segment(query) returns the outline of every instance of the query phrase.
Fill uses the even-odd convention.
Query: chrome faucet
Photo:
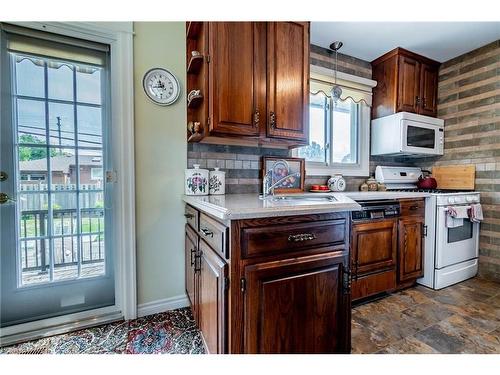
[[[270,170],[266,171],[265,175],[263,177],[263,192],[261,196],[262,199],[266,199],[270,192],[274,197],[274,190],[276,186],[277,186],[290,177],[300,177],[300,172],[295,172],[288,175],[272,183],[272,172],[276,163],[283,163],[289,168],[288,161],[281,159],[275,162]]]

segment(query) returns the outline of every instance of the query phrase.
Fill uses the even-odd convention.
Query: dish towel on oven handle
[[[446,228],[454,228],[458,227],[463,226],[463,220],[469,218],[468,207],[460,206],[448,206],[446,210]]]
[[[472,204],[469,209],[469,217],[471,222],[481,222],[483,219],[483,213],[481,204],[477,203],[479,204]]]

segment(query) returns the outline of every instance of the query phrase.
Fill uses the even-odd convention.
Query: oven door
[[[478,257],[479,239],[479,223],[473,223],[466,219],[463,220],[463,226],[452,228],[446,228],[446,207],[439,207],[438,211],[436,227],[436,268],[439,269],[445,267]]]
[[[443,154],[443,148],[442,144],[443,140],[443,130],[441,127],[429,124],[408,120],[402,120],[402,151],[406,153],[417,154],[424,154],[439,155]]]

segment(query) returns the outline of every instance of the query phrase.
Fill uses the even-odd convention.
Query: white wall
[[[184,170],[186,165],[186,107],[185,94],[186,71],[185,60],[185,22],[134,22],[134,29],[135,138],[136,184],[137,276],[138,304],[184,295],[184,262],[183,258],[184,234],[183,204],[181,198],[183,191]],[[142,79],[145,72],[154,67],[162,67],[168,69],[178,77],[182,89],[180,97],[175,104],[165,107],[158,106],[149,101],[142,88]]]

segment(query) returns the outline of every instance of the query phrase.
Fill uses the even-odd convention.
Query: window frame
[[[356,117],[357,123],[357,163],[331,163],[331,151],[332,141],[331,136],[333,123],[333,116],[329,112],[330,123],[327,129],[327,137],[328,141],[326,143],[328,155],[326,163],[310,161],[306,161],[306,167],[307,175],[312,176],[329,176],[340,173],[345,176],[369,176],[369,169],[370,157],[369,148],[371,111],[371,89],[376,86],[376,81],[340,72],[338,74],[339,84],[351,90],[358,90],[362,91],[368,105],[357,105]],[[311,77],[310,82],[311,88],[310,92],[315,92],[314,87],[314,81],[320,81],[324,84],[333,85],[333,79],[334,71],[323,67],[311,65]],[[293,149],[292,156],[298,156],[298,149]],[[330,109],[333,105],[331,98],[329,100]]]

